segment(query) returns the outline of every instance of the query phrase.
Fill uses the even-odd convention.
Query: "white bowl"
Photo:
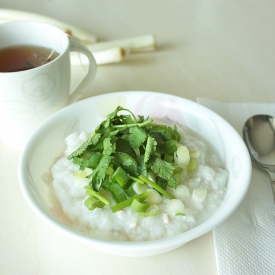
[[[251,174],[251,163],[249,154],[245,145],[239,134],[222,118],[210,110],[194,102],[175,96],[152,92],[118,92],[93,97],[73,104],[59,111],[42,123],[30,138],[21,156],[19,164],[19,180],[21,189],[26,200],[35,213],[47,224],[63,234],[103,252],[125,256],[145,256],[163,253],[174,249],[212,230],[230,216],[236,209],[244,198],[249,186]],[[222,204],[214,216],[198,226],[184,233],[168,238],[152,241],[132,242],[112,241],[99,239],[89,236],[74,229],[66,220],[61,210],[57,209],[53,201],[50,186],[51,175],[50,170],[57,158],[62,155],[65,148],[64,140],[67,135],[76,131],[92,131],[94,127],[104,120],[106,115],[114,110],[119,105],[128,108],[141,115],[160,118],[165,117],[187,126],[204,137],[217,151],[229,175],[226,194]]]

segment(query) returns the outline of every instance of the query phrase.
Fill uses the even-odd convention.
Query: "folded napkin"
[[[229,274],[236,275],[242,274],[255,275],[275,274],[275,207],[270,179],[268,174],[253,166],[251,184],[247,194],[243,201],[236,211],[223,223],[214,230],[214,242],[218,267],[218,273],[221,275]],[[275,117],[275,104],[239,103],[225,103],[202,98],[197,98],[198,103],[212,110],[221,116],[226,120],[242,135],[242,129],[244,124],[249,117],[258,114],[267,114]]]

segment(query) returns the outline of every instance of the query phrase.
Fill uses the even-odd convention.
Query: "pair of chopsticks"
[[[104,42],[98,42],[98,38],[94,35],[84,30],[56,19],[32,13],[21,11],[5,9],[0,9],[0,23],[8,22],[13,21],[34,21],[46,23],[53,25],[59,28],[65,32],[73,39],[83,44],[92,52],[97,64],[99,65],[106,64],[121,62],[127,55],[134,53],[153,51],[156,49],[156,42],[155,38],[152,34],[147,35],[117,40],[113,40]],[[73,65],[86,65],[87,59],[82,57],[81,60],[77,54],[71,54],[71,61]]]

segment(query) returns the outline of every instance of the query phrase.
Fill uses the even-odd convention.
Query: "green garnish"
[[[139,215],[143,217],[157,216],[159,211],[159,207],[156,205],[150,205],[144,212],[140,211],[142,212],[138,212]]]
[[[150,205],[146,202],[135,199],[134,199],[132,203],[131,202],[131,207],[134,211],[139,212],[145,212],[146,210],[149,206]]]
[[[108,200],[100,194],[89,187],[87,186],[84,187],[86,190],[87,195],[91,196],[89,197],[94,197],[96,198],[106,205],[110,206],[108,205],[110,205],[110,201]]]
[[[144,214],[140,214],[144,216],[156,215],[159,208],[155,206],[149,207],[148,203],[144,202],[148,196],[146,192],[136,195],[134,190],[133,185],[139,183],[153,188],[161,194],[169,199],[174,199],[173,195],[166,191],[167,186],[176,188],[179,182],[178,173],[179,167],[174,161],[174,154],[177,149],[177,143],[180,139],[180,135],[177,131],[177,127],[172,128],[166,125],[160,125],[154,124],[152,119],[141,116],[137,117],[129,110],[119,106],[116,110],[108,115],[106,119],[96,128],[94,133],[75,151],[67,157],[78,165],[80,170],[93,171],[85,177],[90,179],[89,186],[85,186],[86,192],[89,197],[84,203],[89,210],[98,207],[110,206],[114,213],[115,212],[129,206]],[[109,193],[116,205],[111,206],[111,202],[101,194],[105,192]],[[192,162],[188,167],[188,171],[193,171],[196,167]],[[147,177],[153,173],[157,177],[155,182]],[[148,213],[147,208],[151,209]]]
[[[89,197],[84,201],[84,205],[90,210],[94,210],[96,208],[102,208],[104,207],[104,203],[97,198],[92,196],[93,197]]]
[[[138,200],[144,201],[145,200],[149,197],[149,192],[146,191],[138,195],[133,196],[124,201],[113,206],[111,208],[113,212],[116,212],[125,208],[131,205],[132,203],[135,199]]]
[[[164,189],[156,183],[155,183],[142,175],[141,175],[138,177],[150,186],[152,187],[160,193],[167,197],[167,198],[172,199],[175,197],[169,193]]]

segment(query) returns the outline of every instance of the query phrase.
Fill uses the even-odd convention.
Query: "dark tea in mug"
[[[37,46],[25,45],[20,46],[14,46],[0,49],[0,72],[15,72],[27,70],[35,68],[43,65],[50,62],[56,58],[59,54],[53,50],[46,48]]]

